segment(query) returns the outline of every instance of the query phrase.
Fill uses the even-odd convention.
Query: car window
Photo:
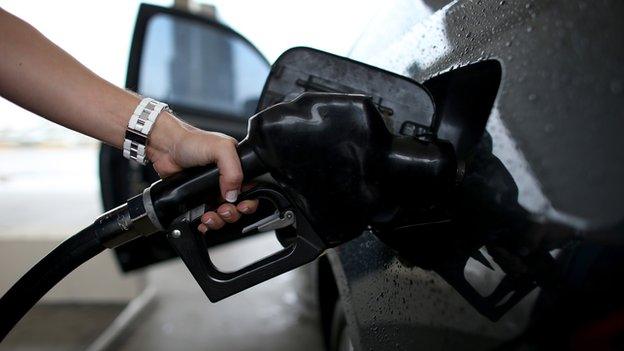
[[[154,17],[147,26],[139,75],[138,92],[173,104],[246,118],[254,111],[258,98],[269,70],[268,64],[258,52],[241,38],[223,29],[203,26],[196,21],[160,14]]]

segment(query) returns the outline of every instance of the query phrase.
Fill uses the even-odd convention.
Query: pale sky
[[[272,63],[280,53],[293,46],[309,46],[343,55],[347,53],[380,5],[374,0],[332,1],[328,0],[306,1],[262,1],[216,0],[207,2],[216,5],[221,20],[245,36],[260,49]],[[0,7],[27,21],[58,45],[99,75],[119,86],[124,86],[127,60],[135,18],[140,1],[116,0],[103,1],[57,0],[53,1],[29,0],[0,0]],[[36,140],[49,138],[66,140],[70,142],[86,140],[74,133],[66,131],[0,98],[0,139],[8,136]],[[146,1],[169,7],[172,1]]]

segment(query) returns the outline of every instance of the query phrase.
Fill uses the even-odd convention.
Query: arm
[[[0,45],[2,56],[0,63],[0,95],[28,110],[66,127],[95,138],[118,148],[122,148],[127,122],[140,100],[136,95],[117,87],[98,76],[46,38],[32,26],[0,8],[0,33],[3,33]],[[187,167],[216,163],[221,171],[220,185],[223,198],[234,203],[240,190],[243,175],[237,153],[235,139],[222,134],[203,131],[186,124],[167,112],[162,112],[152,130],[147,150],[147,154],[155,169],[161,177],[166,177]],[[247,213],[253,212],[257,203],[245,201],[237,206],[226,204],[219,208],[220,217],[211,212],[204,215],[205,225],[200,225],[200,230],[217,229],[225,223],[238,220],[240,210],[245,209]]]

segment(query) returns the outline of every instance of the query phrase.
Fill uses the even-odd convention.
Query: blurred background
[[[209,302],[179,262],[172,261],[127,275],[122,274],[112,253],[107,252],[86,264],[51,291],[1,346],[0,350],[80,350],[84,349],[163,350],[178,349],[259,350],[321,349],[321,342],[310,298],[306,297],[311,289],[298,276],[306,271],[290,273],[215,305]],[[0,295],[29,268],[58,243],[88,224],[103,211],[98,178],[99,142],[53,124],[0,97],[0,267]],[[220,0],[206,2],[180,1],[147,1],[160,6],[175,6],[197,11],[216,11],[216,18],[248,38],[271,63],[285,50],[294,46],[309,46],[345,56],[378,8],[377,1],[317,1],[313,2],[263,1],[259,2]],[[1,7],[33,25],[46,36],[99,75],[119,86],[124,87],[129,52],[139,1],[45,1],[16,0],[0,2]],[[268,235],[221,247],[214,252],[226,264],[237,266],[236,257],[253,256],[275,244]]]

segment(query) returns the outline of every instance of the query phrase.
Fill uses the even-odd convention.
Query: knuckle
[[[210,217],[211,219],[211,215],[208,211],[207,213],[204,213],[201,218],[201,222],[203,223],[207,222]]]
[[[229,151],[235,150],[236,146],[236,139],[234,139],[230,137],[224,137],[219,140],[219,146],[223,148],[224,150]]]
[[[235,138],[228,135],[224,135],[224,139],[229,143],[231,144],[229,145],[235,146],[239,143],[238,142]]]
[[[216,159],[222,159],[227,158],[230,154],[229,147],[230,149],[230,144],[226,142],[225,142],[221,139],[220,139],[214,143],[212,147],[213,153]]]
[[[222,213],[227,211],[231,211],[230,204],[225,203],[221,205],[220,205],[217,210],[218,213]]]

